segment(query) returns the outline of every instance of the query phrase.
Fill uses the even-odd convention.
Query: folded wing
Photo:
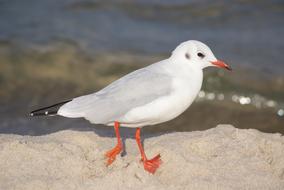
[[[158,98],[169,95],[171,93],[172,83],[172,78],[164,72],[164,73],[151,68],[151,69],[145,68],[135,71],[127,75],[112,83],[103,89],[96,93],[76,98],[69,102],[64,105],[59,109],[58,114],[67,117],[84,117],[93,123],[106,124],[118,120],[122,117],[128,112],[132,109],[146,104],[156,100]]]

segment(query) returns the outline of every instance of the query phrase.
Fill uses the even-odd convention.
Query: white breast
[[[173,90],[171,94],[160,98],[148,104],[135,108],[128,112],[125,116],[121,118],[121,122],[122,126],[129,127],[139,127],[148,125],[152,125],[168,121],[176,117],[185,111],[189,107],[196,97],[201,88],[203,76],[202,72],[191,72],[191,76],[181,75],[183,76],[174,77],[172,85],[173,86]]]

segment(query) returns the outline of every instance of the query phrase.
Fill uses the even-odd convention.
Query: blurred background
[[[206,69],[204,82],[202,89],[193,105],[183,114],[174,120],[157,126],[143,129],[145,133],[152,134],[180,131],[202,130],[214,127],[219,123],[231,124],[239,128],[254,128],[266,132],[278,132],[284,134],[284,63],[283,59],[284,47],[284,0],[237,0],[233,1],[221,0],[214,1],[204,0],[122,0],[118,1],[74,0],[0,0],[0,133],[7,133],[27,135],[42,135],[65,129],[87,130],[96,129],[112,131],[109,127],[94,126],[82,119],[68,119],[61,117],[53,117],[29,118],[29,111],[75,97],[96,91],[118,78],[129,72],[170,56],[170,52],[181,42],[192,39],[199,40],[209,45],[217,58],[224,60],[233,67],[233,72],[212,68]]]

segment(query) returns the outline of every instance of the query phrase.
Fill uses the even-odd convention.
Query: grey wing
[[[162,96],[170,94],[172,86],[172,78],[168,75],[164,73],[158,72],[154,70],[150,70],[146,68],[135,71],[127,75],[112,83],[103,89],[96,93],[76,98],[70,102],[62,106],[59,110],[58,114],[68,117],[84,117],[93,123],[106,124],[117,120],[128,112],[132,109],[146,104],[151,102]]]

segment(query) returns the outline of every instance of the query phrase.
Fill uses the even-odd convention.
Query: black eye
[[[190,56],[187,52],[185,55],[186,59],[190,59]]]
[[[199,56],[197,57],[203,58],[206,56],[204,54],[199,52],[197,55]]]

